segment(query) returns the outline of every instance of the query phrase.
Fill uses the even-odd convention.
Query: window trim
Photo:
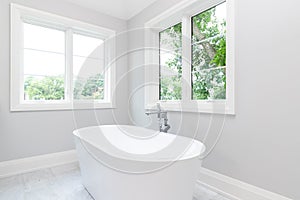
[[[153,109],[156,107],[156,103],[159,102],[163,108],[170,111],[207,113],[228,114],[235,115],[235,45],[234,41],[235,35],[234,23],[235,9],[234,10],[235,0],[227,0],[227,13],[226,34],[227,46],[226,50],[227,58],[226,62],[228,67],[226,67],[226,100],[192,100],[191,79],[191,68],[190,64],[191,60],[191,47],[185,38],[191,38],[191,18],[196,15],[204,11],[225,1],[226,0],[211,0],[201,1],[193,0],[191,1],[185,1],[176,5],[158,16],[145,23],[145,48],[145,82],[147,87],[145,89],[145,109]],[[158,87],[159,79],[158,70],[159,72],[158,54],[152,50],[158,48],[157,36],[159,32],[182,21],[182,29],[183,41],[182,48],[184,49],[182,57],[187,59],[182,59],[182,76],[185,81],[182,81],[182,100],[170,101],[165,101],[159,100]]]
[[[10,110],[13,111],[63,110],[80,109],[96,109],[115,108],[115,98],[113,98],[113,92],[115,88],[116,76],[116,69],[114,61],[116,48],[115,47],[115,37],[116,32],[112,30],[94,25],[64,17],[54,14],[30,8],[20,5],[12,3],[11,6],[11,50],[11,66],[10,77],[11,81],[10,88]],[[66,33],[66,39],[65,43],[66,47],[65,90],[65,100],[43,101],[24,101],[22,93],[23,83],[23,55],[21,50],[23,43],[22,26],[23,22],[31,23],[31,22],[38,25],[65,31]],[[105,41],[105,58],[109,58],[105,62],[105,100],[73,100],[73,75],[72,64],[73,66],[72,54],[73,44],[72,35],[73,31],[77,33],[92,35],[100,38]]]

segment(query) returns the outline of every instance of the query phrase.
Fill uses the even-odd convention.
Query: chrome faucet
[[[170,125],[168,124],[167,111],[162,110],[160,105],[161,104],[157,103],[157,110],[153,111],[148,111],[144,113],[149,116],[149,115],[156,114],[157,114],[158,121],[159,127],[160,132],[165,132],[166,134],[169,129],[170,129]],[[163,119],[163,123],[162,121]]]

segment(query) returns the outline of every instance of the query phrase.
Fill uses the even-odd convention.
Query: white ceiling
[[[102,13],[115,17],[125,20],[127,20],[134,16],[151,4],[157,0],[65,0],[67,1],[78,5],[84,7],[95,10]]]

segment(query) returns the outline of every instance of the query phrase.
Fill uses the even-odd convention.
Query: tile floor
[[[93,199],[81,184],[79,167],[77,163],[73,163],[75,164],[70,164],[37,171],[20,175],[0,179],[0,200],[93,200]],[[195,192],[195,196],[194,200],[229,200],[212,191],[210,191],[200,186],[197,186]]]

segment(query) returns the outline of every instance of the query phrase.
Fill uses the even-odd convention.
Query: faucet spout
[[[157,114],[159,128],[160,132],[164,132],[167,133],[167,132],[170,128],[171,126],[167,123],[168,121],[167,115],[167,111],[162,110],[160,105],[161,104],[157,103],[157,110],[151,111],[146,111],[145,114],[148,115],[148,116],[153,114]],[[162,119],[163,121],[165,123],[162,123]]]
[[[144,113],[147,115],[158,114],[160,112],[156,111],[148,111]]]

